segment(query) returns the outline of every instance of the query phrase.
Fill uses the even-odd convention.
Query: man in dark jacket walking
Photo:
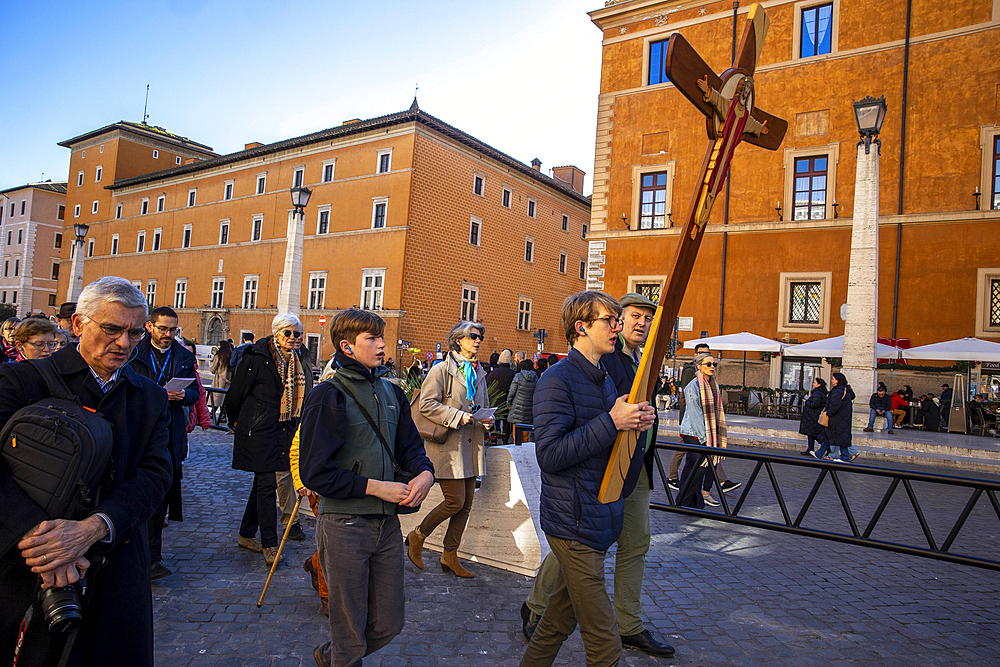
[[[600,365],[601,357],[614,351],[621,325],[621,306],[603,292],[589,291],[570,296],[564,303],[562,317],[566,337],[572,348],[568,357],[540,378],[534,399],[536,454],[541,472],[540,512],[542,529],[559,565],[553,592],[522,659],[522,667],[551,666],[563,642],[579,624],[585,647],[588,667],[608,667],[620,664],[621,644],[614,610],[604,584],[604,561],[607,549],[617,540],[622,528],[624,499],[603,505],[598,498],[599,487],[619,430],[647,430],[652,427],[656,413],[647,403],[629,404],[626,396],[619,396],[613,382]]]
[[[510,366],[512,352],[508,349],[504,349],[499,355],[493,368],[486,376],[487,387],[496,382],[496,395],[502,397],[501,406],[505,400],[517,371]],[[511,422],[507,418],[499,422],[503,438],[503,443],[508,445],[511,431]]]
[[[674,653],[673,648],[656,640],[643,624],[641,598],[644,570],[644,559],[650,545],[649,501],[652,484],[652,469],[655,450],[651,445],[655,439],[658,422],[654,419],[653,427],[641,435],[622,495],[624,502],[623,528],[618,540],[615,565],[615,585],[614,605],[619,634],[624,645],[658,657],[671,657]],[[651,300],[637,293],[627,293],[619,301],[622,311],[623,329],[618,335],[614,350],[601,358],[601,364],[614,384],[618,395],[629,395],[641,358],[641,347],[646,341],[657,307]],[[544,611],[559,565],[551,552],[540,567],[528,600],[522,607],[523,632],[529,639]]]
[[[149,520],[147,527],[152,579],[156,581],[173,573],[162,563],[162,537],[163,523],[170,508],[170,520],[182,521],[181,504],[182,463],[187,453],[187,421],[183,409],[195,404],[199,394],[196,382],[192,382],[184,388],[174,391],[166,391],[170,421],[168,450],[172,462],[173,480],[169,491],[161,505]],[[175,339],[178,329],[178,315],[171,307],[158,307],[152,311],[145,325],[147,335],[136,347],[135,357],[131,365],[137,373],[163,387],[173,378],[195,378],[195,356]]]
[[[255,338],[253,332],[244,332],[241,336],[241,344],[234,349],[230,358],[230,365],[233,369],[237,368],[244,355],[254,346]]]
[[[56,665],[63,648],[63,638],[49,633],[35,594],[39,574],[44,588],[75,582],[87,571],[94,553],[104,554],[107,562],[87,578],[93,585],[68,663],[85,666],[108,665],[153,666],[153,621],[146,523],[163,498],[171,482],[171,465],[167,448],[168,434],[167,397],[162,390],[125,365],[142,334],[147,310],[145,297],[124,278],[104,277],[83,289],[72,321],[80,345],[66,347],[45,360],[0,366],[0,423],[5,423],[18,410],[50,394],[35,364],[49,364],[86,407],[99,411],[115,428],[111,460],[115,471],[92,515],[78,522],[49,517],[25,493],[3,468],[0,474],[0,646],[12,652],[26,608],[34,605],[34,621],[26,629],[19,664],[23,667]]]
[[[388,374],[384,365],[384,321],[374,312],[351,308],[337,314],[331,322],[331,338],[335,348],[334,365],[337,372],[308,395],[303,408],[299,442],[299,473],[305,489],[299,492],[319,494],[317,536],[319,555],[329,594],[330,641],[314,649],[314,660],[323,667],[361,666],[362,658],[384,646],[402,631],[404,621],[403,544],[396,506],[418,507],[434,482],[433,467],[425,452],[423,442],[410,416],[410,406],[401,389],[383,378]],[[395,465],[414,476],[408,483],[395,481]]]

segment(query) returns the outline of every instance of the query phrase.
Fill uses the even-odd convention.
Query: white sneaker
[[[714,507],[720,506],[720,503],[714,497],[709,494],[703,494],[703,498],[706,505]]]

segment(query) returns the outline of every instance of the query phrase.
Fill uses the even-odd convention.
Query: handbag
[[[819,425],[825,427],[829,427],[829,416],[824,408],[819,415],[817,420]]]
[[[421,387],[421,391],[415,393],[413,398],[410,403],[410,414],[415,426],[422,438],[439,444],[443,444],[447,442],[450,429],[446,426],[435,423],[422,414],[419,408],[419,402],[423,387]],[[447,379],[444,397],[446,397],[450,394],[452,386],[452,375],[446,371]]]
[[[394,476],[393,482],[409,484],[415,476],[410,472],[399,467],[396,462],[394,454],[368,410],[355,396],[352,390],[348,387],[334,375],[326,381],[336,385],[346,394],[352,398],[370,426],[377,436],[388,456],[393,468]],[[397,514],[410,514],[419,511],[420,505],[413,507],[396,504]]]

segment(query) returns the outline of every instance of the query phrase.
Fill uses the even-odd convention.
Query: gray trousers
[[[278,504],[281,511],[281,520],[282,524],[287,526],[297,499],[297,494],[295,491],[293,478],[290,470],[275,473],[277,488]]]
[[[319,554],[329,593],[329,622],[332,639],[318,648],[323,667],[361,667],[363,658],[386,645],[401,632],[404,625],[404,585],[403,544],[399,520],[395,515],[379,519],[339,514],[322,514],[318,517],[316,534]]]

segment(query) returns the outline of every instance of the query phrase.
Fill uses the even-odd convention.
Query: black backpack
[[[113,426],[99,413],[83,406],[79,398],[73,395],[48,358],[31,362],[46,383],[50,395],[17,411],[4,425],[0,438],[3,465],[27,496],[44,510],[49,519],[79,520],[88,516],[96,505],[102,489],[110,482],[113,472],[111,457],[114,439]]]

